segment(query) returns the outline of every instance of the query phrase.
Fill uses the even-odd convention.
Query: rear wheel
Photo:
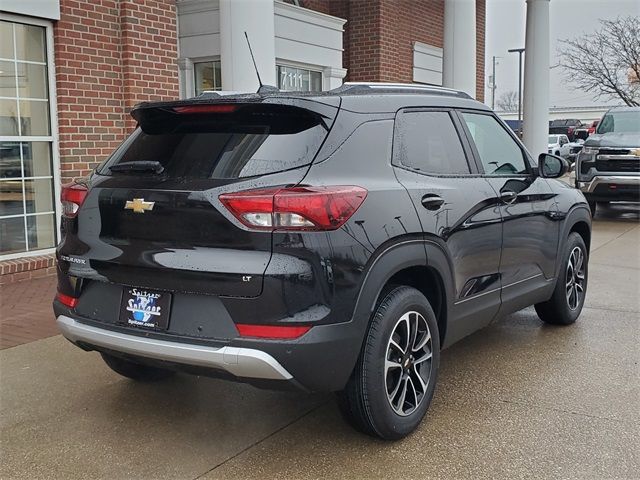
[[[563,257],[563,268],[557,280],[553,295],[550,300],[535,305],[536,311],[541,320],[548,324],[566,325],[574,323],[580,314],[584,304],[587,289],[588,271],[588,255],[585,243],[581,236],[575,232],[570,234],[567,240]]]
[[[165,369],[144,365],[105,353],[101,353],[101,355],[106,364],[115,372],[125,377],[138,381],[154,381],[163,379],[172,376],[175,372]]]
[[[436,316],[424,295],[414,288],[404,286],[393,289],[387,293],[379,304],[372,318],[361,354],[347,387],[338,395],[340,408],[347,421],[362,432],[388,440],[397,440],[411,433],[420,423],[430,405],[434,391],[438,372],[440,347]]]

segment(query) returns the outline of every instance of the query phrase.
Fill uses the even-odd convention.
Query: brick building
[[[136,127],[128,112],[137,102],[193,96],[205,90],[254,90],[258,85],[243,34],[248,32],[263,81],[285,90],[332,89],[347,81],[417,82],[462,88],[483,101],[485,0],[208,0],[43,0],[39,1],[3,0],[0,13],[0,284],[50,274],[53,270],[53,249],[58,240],[60,210],[59,185],[89,173]]]

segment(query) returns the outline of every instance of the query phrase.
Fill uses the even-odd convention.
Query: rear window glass
[[[464,151],[458,135],[449,113],[445,112],[432,111],[430,112],[404,112],[398,116],[396,123],[397,155],[402,165],[422,173],[453,175],[457,174],[469,174],[470,172]]]
[[[615,111],[607,113],[597,127],[597,134],[614,133],[640,133],[640,110],[625,110],[623,111]]]
[[[177,120],[153,128],[146,132],[139,128],[114,153],[97,171],[104,175],[115,175],[130,174],[109,170],[115,165],[133,162],[157,162],[163,166],[162,175],[175,178],[230,179],[256,176],[283,171],[308,164],[312,161],[327,133],[324,122],[309,115],[294,114],[262,115],[258,117],[253,115],[244,119],[240,114],[228,119],[203,115],[201,119],[195,119],[191,114],[185,121]]]

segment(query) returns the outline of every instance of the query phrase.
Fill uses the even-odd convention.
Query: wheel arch
[[[574,232],[579,234],[584,241],[588,252],[590,251],[591,241],[591,226],[592,224],[590,212],[586,204],[581,204],[575,206],[570,210],[565,218],[564,224],[561,230],[560,243],[559,241],[558,252],[564,251],[566,243],[570,234]],[[561,267],[559,260],[556,266],[556,279],[559,277]]]
[[[438,243],[415,237],[399,241],[385,247],[375,256],[366,273],[358,297],[354,313],[354,321],[360,331],[360,337],[363,341],[372,314],[387,290],[395,285],[407,285],[416,288],[428,299],[437,317],[441,343],[443,344],[446,333],[452,295],[452,271],[446,255]]]
[[[590,250],[591,240],[591,225],[584,220],[580,219],[573,224],[569,230],[569,234],[574,232],[579,234],[582,238],[587,248],[587,252],[591,251]]]

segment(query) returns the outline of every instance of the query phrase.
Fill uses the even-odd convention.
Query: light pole
[[[492,110],[495,109],[495,95],[497,86],[496,83],[496,63],[497,65],[496,59],[502,58],[503,57],[493,56],[492,59],[492,64],[491,87],[492,94],[491,101],[491,106]]]
[[[515,49],[509,49],[508,52],[511,53],[519,53],[519,66],[518,89],[518,127],[520,138],[522,138],[522,120],[521,116],[522,104],[522,55],[526,48],[517,48]]]

